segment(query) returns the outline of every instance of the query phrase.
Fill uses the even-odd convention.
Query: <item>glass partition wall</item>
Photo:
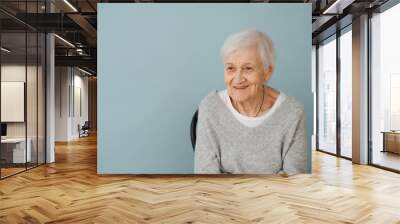
[[[1,49],[0,64],[1,68],[0,79],[0,90],[1,95],[0,100],[1,139],[0,150],[0,178],[2,179],[15,174],[45,163],[45,60],[46,56],[45,47],[45,34],[26,24],[20,21],[17,21],[11,16],[0,11],[0,45]],[[38,7],[44,2],[40,1],[28,2],[22,1],[18,3],[18,7],[25,12],[34,13],[44,9]],[[12,26],[8,25],[12,22]]]
[[[1,83],[1,104],[0,108],[1,114],[1,142],[0,146],[1,156],[1,178],[26,170],[26,160],[28,158],[27,162],[30,162],[30,150],[26,151],[26,121],[25,116],[26,112],[25,107],[26,79],[27,74],[25,39],[26,35],[24,32],[16,33],[7,33],[1,32],[1,45],[2,49],[1,56],[1,75],[0,79]]]

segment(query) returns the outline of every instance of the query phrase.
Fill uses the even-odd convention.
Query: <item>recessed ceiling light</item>
[[[56,34],[53,35],[68,45],[74,48],[75,48],[75,45],[74,45],[70,42],[60,36]]]
[[[87,71],[82,69],[78,67],[78,71],[79,70],[84,73],[91,76],[93,75]]]
[[[7,53],[10,53],[12,51],[4,47],[1,47],[1,51],[3,51]]]
[[[78,10],[69,2],[67,1],[69,0],[64,0],[64,1],[73,11],[78,12]]]
[[[341,14],[343,13],[343,9],[347,7],[355,1],[353,0],[336,0],[325,10],[324,10],[322,14]]]

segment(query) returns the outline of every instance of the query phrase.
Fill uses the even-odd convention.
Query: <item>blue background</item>
[[[273,78],[268,85],[295,97],[304,104],[307,115],[309,158],[311,163],[311,140],[313,116],[313,99],[311,91],[311,4],[267,4],[263,3],[221,4],[106,4],[99,4],[98,21],[98,173],[134,174],[193,173],[194,156],[190,140],[190,122],[193,114],[202,98],[207,95],[210,91],[224,89],[222,61],[220,55],[220,49],[226,37],[232,33],[251,28],[265,32],[272,38],[277,52],[277,59]]]

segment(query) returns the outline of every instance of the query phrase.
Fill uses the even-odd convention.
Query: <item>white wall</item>
[[[74,93],[72,94],[76,94],[70,99],[74,99],[74,102],[70,102],[72,103],[70,104],[75,106],[70,110],[72,111],[71,118],[71,134],[72,138],[78,138],[79,136],[78,128],[78,124],[83,125],[85,121],[88,121],[88,77],[86,76],[81,76],[82,73],[78,73],[78,76],[76,73],[77,69],[73,71],[75,72],[73,85],[74,87]]]
[[[12,81],[25,82],[26,84],[26,73],[30,86],[36,86],[36,80],[33,78],[36,77],[36,66],[29,66],[25,67],[25,65],[11,64],[1,65],[1,81],[6,82]],[[27,105],[28,131],[28,138],[30,133],[33,133],[36,129],[36,120],[37,118],[36,113],[32,113],[32,111],[36,111],[36,88],[27,88]],[[25,137],[25,122],[7,122],[7,137]],[[2,110],[6,110],[6,108],[2,108]]]
[[[68,90],[70,82],[69,69],[66,67],[56,67],[55,70],[55,141],[68,141],[68,121],[69,112],[68,110],[69,106],[68,99],[69,101]]]
[[[67,141],[79,138],[78,128],[78,124],[83,125],[88,119],[88,77],[75,68],[69,67],[56,67],[55,96],[55,141]],[[81,111],[78,109],[81,104]]]

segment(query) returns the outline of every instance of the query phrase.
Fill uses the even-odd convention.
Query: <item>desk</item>
[[[384,131],[380,133],[383,133],[383,148],[382,152],[390,152],[398,154],[400,154],[400,131]]]
[[[2,148],[2,152],[1,152],[3,159],[5,159],[7,164],[8,163],[20,163],[31,162],[31,146],[32,142],[30,138],[26,138],[28,143],[26,149],[27,149],[25,152],[25,138],[7,138],[5,139],[1,139]],[[27,161],[24,160],[27,159]]]

